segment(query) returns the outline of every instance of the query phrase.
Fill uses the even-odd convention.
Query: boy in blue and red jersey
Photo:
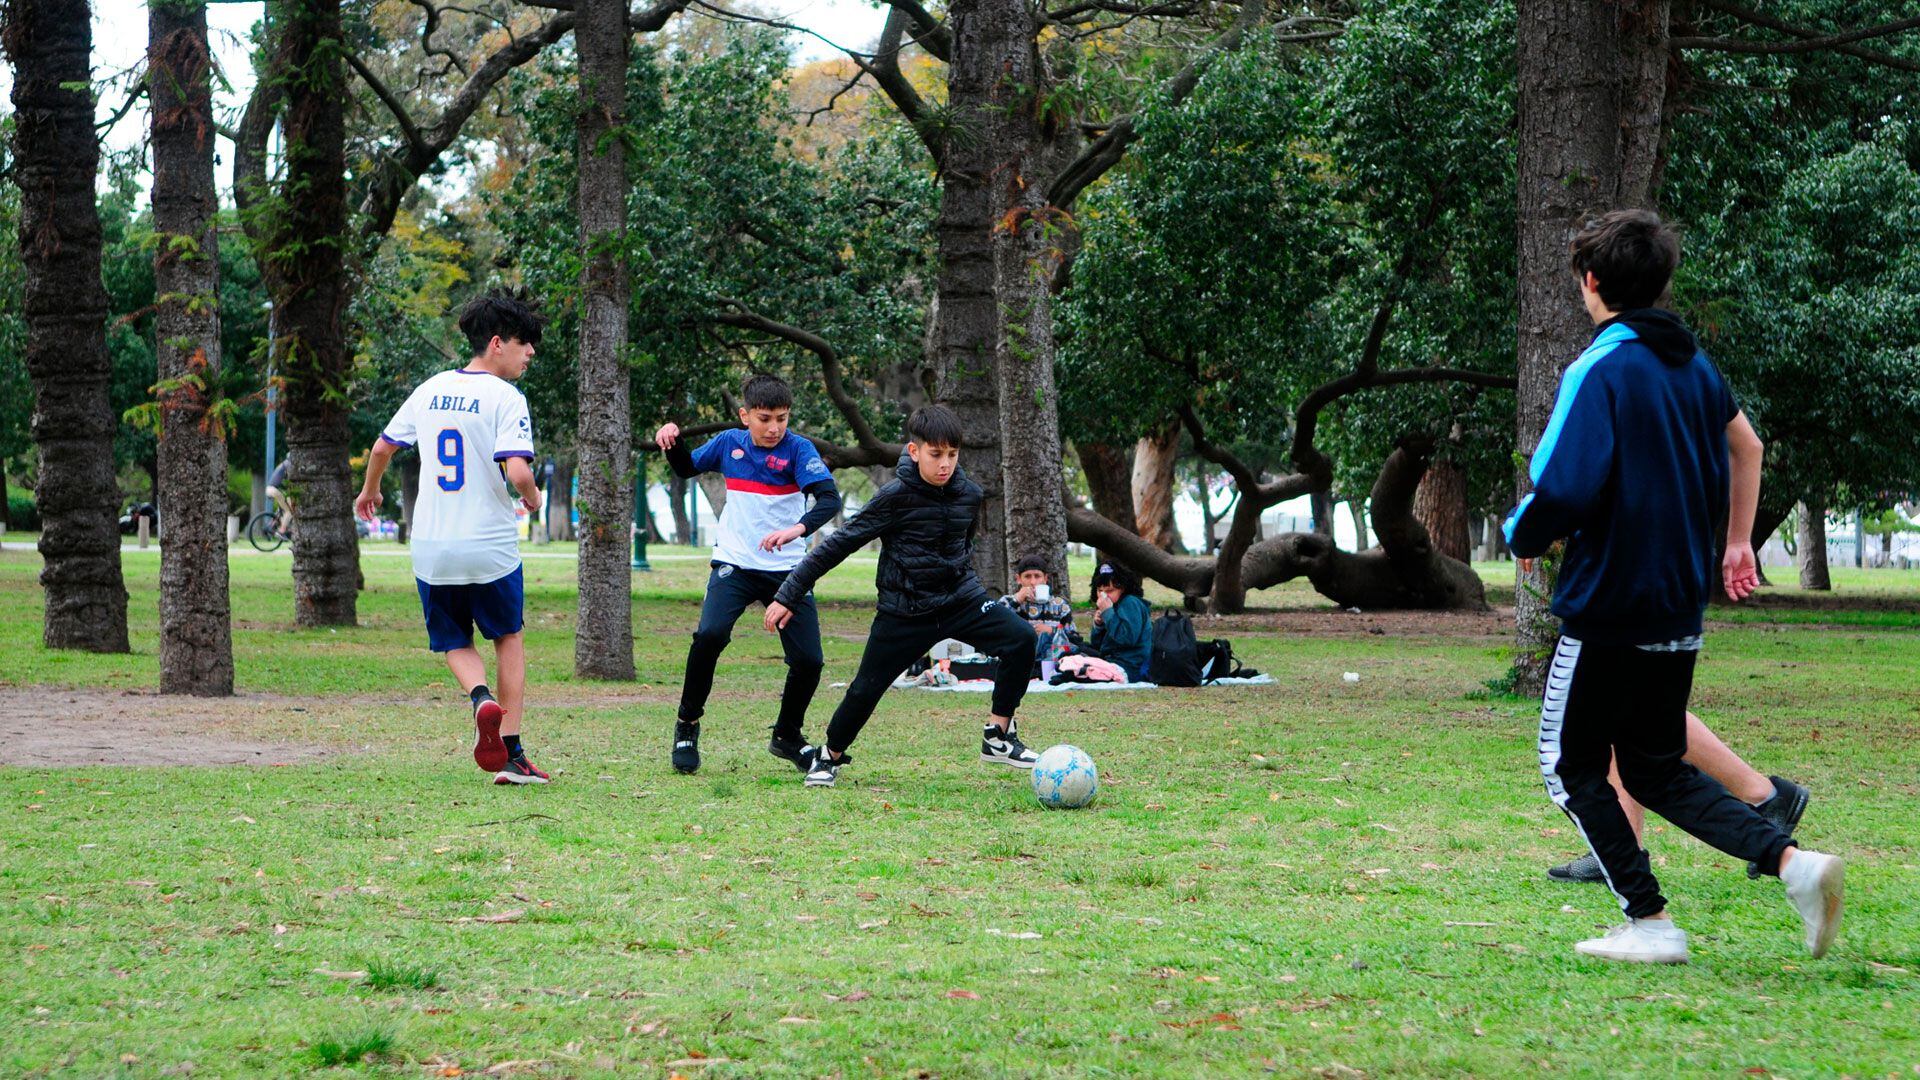
[[[665,424],[654,437],[677,476],[690,479],[706,472],[721,472],[727,487],[701,620],[693,636],[671,752],[672,767],[689,775],[699,769],[699,723],[712,686],[717,660],[729,642],[733,625],[751,603],[770,603],[791,569],[807,554],[805,538],[838,515],[841,499],[831,473],[810,442],[788,430],[792,404],[792,389],[777,377],[761,374],[749,378],[742,387],[739,418],[744,428],[722,432],[696,450],[688,450],[675,423]],[[768,751],[804,770],[811,759],[803,733],[804,718],[824,666],[817,612],[810,591],[793,605],[795,618],[781,633],[788,673]]]

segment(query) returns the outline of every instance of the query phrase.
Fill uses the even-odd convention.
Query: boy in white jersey
[[[500,784],[546,784],[549,775],[529,763],[520,740],[525,684],[525,657],[522,633],[523,586],[515,503],[532,513],[541,507],[541,495],[531,470],[533,451],[529,413],[524,396],[511,384],[524,374],[541,336],[541,320],[518,298],[497,293],[474,298],[458,319],[474,353],[465,367],[436,374],[418,386],[390,421],[368,456],[364,485],[355,502],[356,515],[370,522],[382,501],[380,481],[395,452],[418,444],[423,470],[409,543],[431,649],[445,654],[447,664],[471,700],[477,733],[473,759]],[[495,645],[499,699],[489,690],[483,659],[473,645],[474,626]]]
[[[722,472],[728,489],[701,618],[691,646],[671,754],[672,767],[689,775],[699,769],[699,722],[712,687],[715,666],[741,613],[752,603],[768,604],[807,549],[805,539],[838,514],[842,502],[830,472],[811,443],[788,430],[793,395],[785,381],[764,374],[751,377],[742,385],[739,418],[745,428],[725,431],[691,452],[680,438],[679,426],[668,422],[654,437],[676,474],[689,479],[703,472]],[[788,673],[768,751],[806,770],[812,752],[803,735],[804,718],[824,665],[817,614],[810,591],[794,601],[792,621],[780,631]]]

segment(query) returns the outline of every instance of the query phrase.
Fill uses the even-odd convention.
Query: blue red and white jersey
[[[385,427],[380,438],[400,448],[419,444],[421,470],[410,543],[416,578],[432,585],[482,584],[503,578],[522,564],[518,544],[518,496],[505,479],[504,462],[511,457],[534,458],[527,400],[511,383],[487,371],[461,369],[440,372],[420,384]]]
[[[721,433],[691,453],[695,467],[702,472],[720,472],[726,480],[727,495],[712,559],[747,569],[781,572],[789,571],[806,555],[807,539],[803,536],[772,552],[760,550],[760,541],[770,533],[798,524],[806,511],[805,487],[831,479],[831,473],[810,442],[789,431],[778,445],[770,449],[756,446],[747,430],[735,429]]]

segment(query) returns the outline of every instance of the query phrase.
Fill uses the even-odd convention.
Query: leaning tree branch
[[[842,385],[842,365],[837,351],[826,339],[815,333],[765,317],[751,310],[739,300],[723,297],[717,302],[734,310],[716,313],[711,319],[722,324],[772,335],[814,353],[821,363],[823,379],[829,398],[853,432],[859,450],[878,459],[883,464],[896,459],[901,451],[899,444],[889,444],[878,438],[857,402]]]
[[[259,209],[261,200],[268,197],[268,143],[285,102],[285,86],[282,77],[282,62],[270,21],[266,30],[268,37],[265,43],[266,69],[260,73],[242,115],[239,130],[235,133],[234,196],[242,228],[249,240],[257,246],[264,245],[268,225]]]
[[[930,55],[944,62],[951,63],[953,42],[951,32],[943,20],[937,19],[917,0],[888,0],[892,9],[901,13],[909,20],[908,33],[916,43]]]
[[[410,156],[431,155],[431,151],[422,138],[419,128],[400,100],[355,52],[348,50],[344,54],[347,63],[376,96],[386,107],[400,127]]]
[[[1744,22],[1806,40],[1822,37],[1819,31],[1793,25],[1763,13],[1723,0],[1699,0],[1706,8],[1731,16]],[[1851,44],[1834,46],[1834,51],[1907,72],[1920,73],[1920,62]]]
[[[1860,41],[1895,35],[1920,28],[1920,16],[1839,33],[1805,38],[1790,42],[1771,42],[1722,37],[1673,37],[1669,43],[1673,48],[1756,54],[1797,54],[1838,48]]]
[[[941,139],[928,129],[926,122],[927,109],[922,98],[901,70],[899,56],[903,37],[908,30],[912,16],[897,6],[889,10],[877,51],[870,63],[854,53],[848,54],[864,73],[870,74],[928,150],[937,168],[944,159],[944,147]]]
[[[423,54],[428,57],[442,56],[447,62],[464,75],[468,74],[467,69],[458,56],[444,46],[436,47],[432,40],[434,34],[438,29],[442,12],[428,0],[411,0],[412,4],[426,12],[420,36],[420,42]]]

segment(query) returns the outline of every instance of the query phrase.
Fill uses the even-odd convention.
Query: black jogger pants
[[[838,753],[848,749],[891,684],[909,665],[942,639],[955,638],[1000,661],[992,696],[993,715],[1012,717],[1026,692],[1037,646],[1037,637],[1031,625],[1005,605],[985,598],[963,602],[938,613],[918,618],[905,618],[884,613],[876,614],[858,671],[830,722],[825,744]]]

